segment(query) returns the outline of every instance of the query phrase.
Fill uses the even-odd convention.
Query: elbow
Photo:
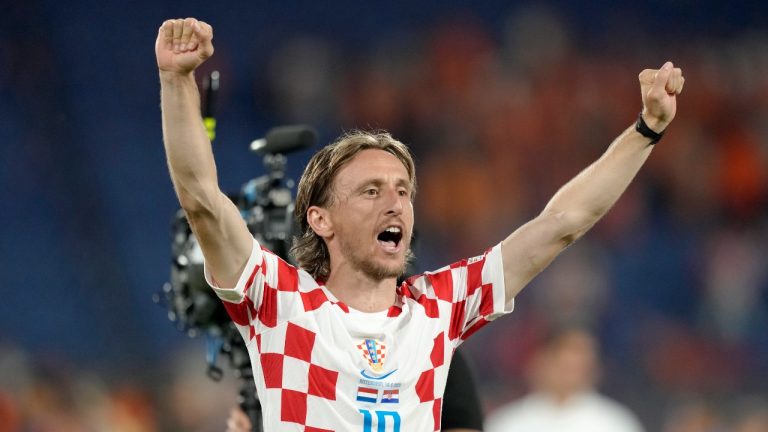
[[[177,193],[180,205],[190,219],[194,219],[208,215],[216,214],[221,198],[223,195],[217,187],[201,187],[191,188],[177,187]]]
[[[540,217],[544,217],[547,226],[551,227],[551,235],[562,243],[564,247],[570,246],[584,235],[596,222],[600,218],[597,215],[579,212],[573,212],[550,210],[546,210]]]

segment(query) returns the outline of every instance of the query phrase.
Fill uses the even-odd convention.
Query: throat
[[[350,274],[342,274],[345,272],[338,272],[332,271],[330,276],[326,284],[326,288],[339,300],[351,308],[363,312],[378,312],[385,311],[395,303],[397,283],[396,278],[387,278],[376,281],[357,272]]]

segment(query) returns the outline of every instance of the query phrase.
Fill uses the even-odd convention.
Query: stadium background
[[[22,423],[52,430],[160,430],[220,430],[227,407],[234,403],[235,379],[214,385],[204,377],[204,342],[187,339],[167,321],[165,311],[149,299],[169,277],[169,223],[177,205],[167,173],[161,141],[158,82],[153,47],[158,25],[168,17],[196,16],[214,25],[216,54],[203,70],[221,70],[216,153],[222,189],[232,191],[263,172],[260,158],[247,152],[247,144],[275,125],[301,122],[317,126],[323,144],[348,128],[385,128],[411,146],[417,158],[420,186],[416,204],[420,267],[429,269],[483,250],[538,212],[560,185],[593,160],[641,109],[636,73],[671,59],[684,70],[687,83],[675,122],[625,196],[605,219],[519,296],[516,313],[479,333],[465,347],[477,369],[485,406],[489,409],[524,392],[524,364],[547,327],[558,322],[582,321],[596,329],[604,358],[601,389],[635,410],[648,430],[662,430],[680,410],[697,409],[725,427],[742,407],[768,397],[768,217],[768,4],[760,2],[678,1],[418,2],[396,5],[370,2],[201,2],[3,0],[0,4],[0,408],[7,429]],[[297,179],[310,152],[289,156],[289,174]]]

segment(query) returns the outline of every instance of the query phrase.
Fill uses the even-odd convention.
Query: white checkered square
[[[304,393],[308,393],[308,382],[309,368],[310,364],[304,361],[293,358],[289,356],[283,356],[283,363],[282,388]]]
[[[338,424],[344,424],[346,418],[354,418],[360,416],[359,412],[349,412],[345,413],[339,412],[333,412],[329,417],[329,410],[334,411],[350,405],[333,404],[326,399],[310,395],[307,397],[307,413],[306,424],[316,428],[341,431]]]
[[[300,298],[296,292],[284,291],[277,291],[278,307],[278,312],[279,316],[297,316],[303,312],[303,305]]]
[[[461,300],[466,296],[467,292],[466,286],[467,274],[467,268],[462,266],[450,269],[452,277],[453,283],[452,302],[455,303]]]
[[[287,325],[281,325],[270,329],[263,333],[261,337],[261,353],[276,353],[283,354],[284,352]]]

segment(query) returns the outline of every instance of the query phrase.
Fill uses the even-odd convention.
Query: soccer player
[[[247,344],[267,431],[439,431],[443,392],[453,351],[464,340],[492,320],[512,310],[516,294],[570,244],[580,237],[609,210],[639,169],[676,113],[676,98],[683,86],[682,72],[667,61],[659,70],[645,70],[639,75],[643,108],[638,121],[619,136],[600,158],[560,189],[539,215],[481,255],[411,278],[398,287],[395,280],[405,269],[414,222],[413,201],[416,190],[415,168],[407,147],[386,133],[350,133],[320,150],[308,163],[297,190],[296,217],[302,228],[292,251],[301,268],[293,267],[257,244],[235,206],[220,190],[212,151],[200,117],[199,94],[192,72],[213,54],[212,26],[192,18],[168,20],[159,29],[155,52],[160,72],[163,131],[166,154],[175,191],[204,253],[206,278],[224,304]]]

